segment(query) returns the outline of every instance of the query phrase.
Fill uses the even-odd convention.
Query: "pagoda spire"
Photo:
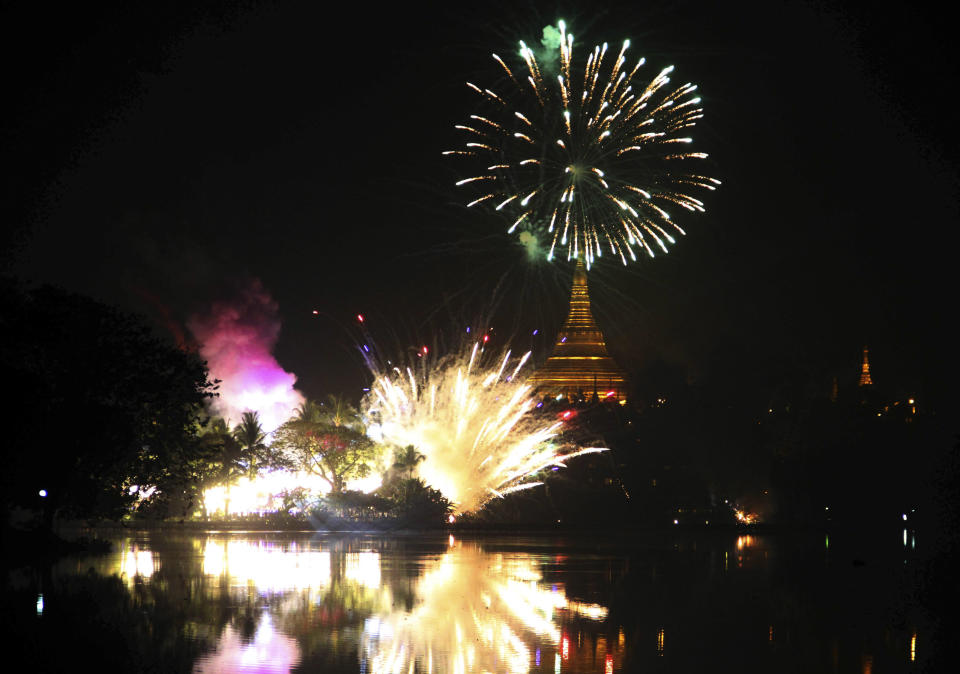
[[[603,335],[592,314],[587,281],[587,271],[582,259],[578,257],[574,271],[568,315],[558,334],[552,353],[543,366],[533,373],[531,381],[541,395],[550,395],[571,397],[582,394],[588,398],[595,393],[602,399],[607,397],[626,398],[627,389],[625,373],[608,354]]]
[[[859,382],[859,387],[872,386],[873,382],[870,373],[868,355],[868,349],[865,345],[863,348],[863,356],[861,372]]]

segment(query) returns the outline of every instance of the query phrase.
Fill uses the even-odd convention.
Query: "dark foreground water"
[[[212,533],[189,535],[153,532],[116,538],[112,554],[64,560],[52,566],[14,569],[6,577],[2,629],[15,645],[8,658],[24,654],[31,664],[20,671],[79,671],[89,664],[102,671],[287,672],[850,672],[870,673],[923,671],[930,661],[934,624],[916,600],[919,562],[911,531],[874,535],[739,535],[735,533],[654,534],[593,537]]]

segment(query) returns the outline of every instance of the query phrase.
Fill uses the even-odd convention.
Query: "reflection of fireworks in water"
[[[195,664],[193,670],[194,674],[245,672],[278,673],[289,672],[300,663],[301,656],[299,647],[296,640],[285,635],[275,628],[272,618],[268,612],[264,612],[253,635],[244,634],[232,625],[226,626],[215,651],[201,656]]]
[[[510,352],[488,365],[479,344],[474,344],[472,350],[436,361],[421,362],[417,368],[395,368],[385,373],[375,371],[376,378],[365,401],[365,413],[379,419],[384,440],[399,446],[414,445],[426,458],[419,467],[419,473],[426,483],[439,490],[463,512],[476,511],[492,498],[539,485],[535,474],[552,466],[563,466],[565,460],[582,454],[604,451],[604,447],[569,451],[554,441],[562,423],[546,423],[530,413],[539,402],[519,372],[530,356],[529,351],[517,361],[511,361]]]
[[[648,83],[634,87],[634,78],[645,61],[642,57],[632,67],[625,56],[630,42],[625,40],[616,58],[607,55],[608,45],[595,46],[580,71],[572,61],[573,38],[561,20],[558,31],[550,26],[544,32],[560,50],[559,74],[547,74],[553,63],[537,61],[533,51],[520,41],[523,64],[515,71],[500,56],[492,55],[511,82],[499,93],[467,83],[492,109],[483,115],[471,115],[468,123],[455,127],[468,135],[464,148],[443,153],[471,157],[481,162],[483,170],[456,183],[481,189],[467,207],[482,204],[509,213],[510,234],[519,230],[521,243],[531,252],[549,245],[548,260],[554,257],[556,247],[566,248],[568,260],[584,254],[588,266],[606,250],[626,264],[640,252],[653,257],[655,248],[666,252],[675,235],[685,233],[666,210],[677,206],[692,212],[703,212],[703,202],[690,195],[690,188],[713,190],[721,182],[690,169],[691,161],[706,158],[707,154],[681,149],[693,140],[685,135],[703,115],[695,84],[669,86],[673,65],[664,69]]]
[[[431,564],[418,582],[416,593],[421,602],[410,612],[368,619],[365,626],[363,653],[370,665],[370,672],[426,671],[431,672],[502,671],[529,672],[532,658],[531,644],[545,641],[559,652],[564,647],[560,625],[561,612],[594,620],[606,619],[607,609],[603,606],[567,600],[562,587],[542,585],[538,565],[532,555],[487,554],[474,544],[457,545],[451,538],[451,549]]]
[[[251,634],[235,619],[221,632],[206,629],[207,619],[198,618],[198,639],[208,639],[212,648],[196,662],[194,672],[274,671],[273,666],[294,666],[298,660],[320,662],[316,655],[359,651],[362,670],[372,672],[525,672],[547,663],[564,661],[564,671],[598,671],[582,664],[604,658],[607,672],[624,653],[624,638],[621,630],[618,648],[609,637],[608,608],[568,597],[559,557],[538,552],[491,552],[472,542],[460,542],[449,536],[445,550],[427,538],[426,547],[414,552],[392,539],[297,536],[250,536],[233,534],[191,538],[186,557],[178,542],[152,551],[142,539],[125,539],[112,554],[91,560],[91,566],[104,576],[121,575],[131,590],[138,584],[167,583],[164,579],[190,568],[189,598],[219,605],[229,596],[229,615],[255,618],[256,630]],[[553,578],[547,583],[543,577],[548,568]]]

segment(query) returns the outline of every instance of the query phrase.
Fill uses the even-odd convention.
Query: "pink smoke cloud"
[[[231,426],[238,424],[244,411],[258,411],[262,428],[269,433],[289,418],[305,398],[295,388],[296,376],[284,370],[272,355],[281,327],[277,305],[258,279],[252,279],[234,300],[214,303],[208,315],[192,317],[186,324],[200,345],[200,354],[207,362],[212,378],[221,380],[217,397],[211,403],[212,411],[226,419]]]

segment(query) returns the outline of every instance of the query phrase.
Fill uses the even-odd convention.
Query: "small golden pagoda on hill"
[[[591,312],[587,281],[587,272],[583,261],[578,259],[575,267],[568,315],[558,335],[552,354],[543,365],[532,374],[530,381],[540,395],[563,396],[569,398],[583,395],[592,400],[594,393],[601,399],[611,396],[623,401],[627,396],[626,374],[608,354],[603,335]]]
[[[868,347],[864,346],[863,350],[861,372],[858,385],[861,387],[868,387],[873,385],[873,382],[870,373],[868,354]]]

